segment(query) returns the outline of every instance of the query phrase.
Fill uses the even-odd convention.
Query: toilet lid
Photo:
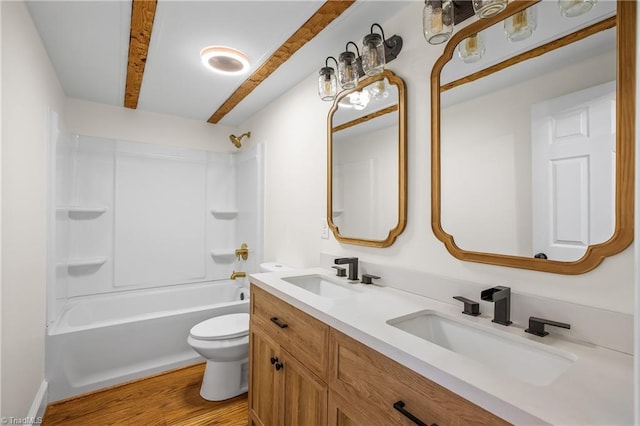
[[[231,339],[248,335],[249,325],[249,313],[239,313],[224,315],[212,318],[199,323],[190,329],[190,334],[193,338],[203,340],[218,340]]]

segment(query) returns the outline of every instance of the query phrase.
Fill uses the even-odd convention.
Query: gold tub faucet
[[[239,272],[233,271],[230,277],[230,279],[234,280],[237,278],[241,278],[246,277],[246,273],[244,272]]]

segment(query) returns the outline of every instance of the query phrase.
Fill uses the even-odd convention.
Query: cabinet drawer
[[[507,425],[508,423],[485,410],[381,354],[337,331],[331,329],[330,344],[329,386],[340,394],[344,399],[358,408],[357,412],[364,413],[373,422],[381,424],[410,425],[415,424],[393,406],[397,402],[402,400],[405,409],[424,423],[429,425],[436,424],[440,426],[451,425]]]
[[[326,380],[328,367],[328,349],[329,329],[327,325],[252,284],[251,289],[251,320],[259,322],[281,346],[319,377]]]

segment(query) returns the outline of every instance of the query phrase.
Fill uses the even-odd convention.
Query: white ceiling
[[[138,109],[206,121],[242,83],[255,70],[325,2],[316,0],[278,1],[167,1],[159,0],[157,9],[139,102]],[[28,6],[64,90],[67,96],[103,103],[122,106],[125,88],[131,8],[131,1],[29,1]],[[319,70],[328,55],[338,56],[347,41],[352,40],[359,44],[373,22],[383,23],[411,1],[361,1],[357,2],[294,55],[219,122],[231,126],[238,126],[299,82]],[[227,45],[243,51],[249,56],[252,69],[244,76],[225,76],[213,73],[202,66],[199,56],[201,49],[210,45]]]

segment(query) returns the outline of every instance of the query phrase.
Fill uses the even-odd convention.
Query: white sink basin
[[[387,323],[406,332],[476,361],[488,367],[530,384],[538,386],[545,386],[550,384],[562,374],[569,369],[576,359],[575,355],[566,352],[545,347],[539,343],[498,331],[492,328],[470,322],[451,319],[429,310],[389,320]]]
[[[347,297],[353,294],[353,290],[340,283],[332,281],[325,276],[318,274],[310,274],[312,275],[307,275],[287,277],[282,278],[282,280],[310,292],[323,297],[334,299]]]

